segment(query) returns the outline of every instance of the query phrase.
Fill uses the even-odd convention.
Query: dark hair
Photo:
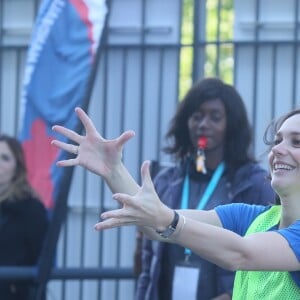
[[[188,126],[188,119],[194,112],[198,110],[201,104],[211,100],[220,99],[224,105],[226,113],[227,122],[225,139],[224,156],[224,160],[228,167],[232,169],[236,169],[247,162],[254,161],[253,155],[250,147],[252,143],[252,133],[243,100],[235,88],[228,84],[223,83],[220,79],[214,78],[206,78],[195,83],[188,92],[181,103],[179,103],[176,114],[171,120],[169,129],[166,135],[166,140],[171,141],[170,145],[164,148],[165,152],[173,155],[178,159],[182,160],[193,148],[192,142],[189,137]]]
[[[265,144],[271,147],[272,146],[274,142],[274,138],[277,132],[285,121],[291,117],[295,115],[300,114],[300,109],[298,108],[287,113],[276,120],[274,120],[268,125],[266,130],[265,131],[263,139]]]
[[[28,182],[27,176],[27,172],[26,167],[24,154],[21,143],[15,138],[4,134],[0,135],[0,142],[5,142],[8,146],[13,154],[16,161],[16,167],[15,174],[13,178],[10,186],[0,197],[0,201],[5,199],[14,200],[19,200],[27,198],[29,196],[33,197],[38,198],[37,194],[32,188]]]

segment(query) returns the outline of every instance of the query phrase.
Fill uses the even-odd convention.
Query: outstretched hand
[[[142,185],[134,196],[118,193],[113,195],[113,198],[118,201],[122,208],[119,209],[108,211],[101,214],[102,221],[95,225],[95,230],[100,230],[129,225],[134,225],[156,229],[162,227],[166,227],[172,219],[173,215],[173,211],[161,202],[156,193],[151,177],[149,168],[150,162],[146,160],[141,167]]]
[[[85,130],[85,135],[81,135],[70,129],[58,125],[52,126],[54,131],[63,135],[67,138],[75,143],[76,145],[56,140],[51,141],[53,145],[68,152],[76,155],[76,157],[70,159],[58,161],[56,165],[64,167],[79,165],[86,168],[96,174],[105,177],[112,172],[115,167],[121,162],[122,156],[122,150],[124,145],[130,138],[134,136],[134,131],[127,131],[120,135],[118,138],[110,140],[104,139],[97,131],[92,121],[88,116],[81,108],[77,107],[75,111],[82,123]]]

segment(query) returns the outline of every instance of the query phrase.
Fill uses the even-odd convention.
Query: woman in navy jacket
[[[48,218],[46,210],[36,194],[28,183],[24,157],[21,145],[17,139],[6,135],[0,135],[0,266],[29,266],[37,264],[40,253],[46,233],[48,225]],[[0,298],[7,300],[25,300],[30,299],[30,292],[33,285],[29,282],[9,280],[4,280],[0,282]]]
[[[230,85],[224,84],[220,79],[208,78],[197,81],[180,104],[171,124],[166,136],[170,143],[164,150],[173,156],[177,163],[174,167],[170,167],[163,170],[157,175],[154,181],[156,191],[163,202],[171,208],[196,208],[209,210],[221,204],[236,203],[260,204],[267,205],[274,202],[275,196],[266,173],[254,160],[250,150],[251,144],[251,131],[243,101],[235,88]],[[217,299],[231,299],[234,277],[234,273],[218,267],[183,248],[177,245],[158,242],[144,239],[142,250],[142,270],[138,279],[136,300],[171,300],[176,269],[178,265],[186,264],[187,257],[189,266],[199,270],[199,279],[197,283],[196,299],[200,300]],[[207,145],[204,151],[206,172],[197,172],[197,157],[199,153],[198,139],[205,136]],[[224,168],[218,178],[216,177],[221,164],[224,164]],[[217,183],[211,189],[211,184],[216,179]],[[185,203],[187,196],[190,200]]]

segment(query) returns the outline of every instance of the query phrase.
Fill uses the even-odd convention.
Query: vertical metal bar
[[[272,75],[271,88],[272,86],[271,97],[272,101],[271,108],[271,118],[274,119],[275,115],[275,111],[276,87],[276,80],[277,62],[276,64],[277,58],[277,44],[273,44],[272,49],[272,64],[274,69],[273,69],[271,73]]]
[[[236,78],[237,66],[236,62],[237,60],[237,52],[238,54],[239,45],[237,43],[233,42],[232,44],[233,50],[233,84],[235,87],[236,83]]]
[[[67,249],[68,231],[68,224],[69,214],[67,214],[66,219],[64,225],[64,233],[63,237],[64,237],[63,241],[63,245],[62,262],[62,266],[65,267],[66,267],[67,257]],[[66,295],[66,280],[62,280],[61,297],[61,299],[65,299]]]
[[[141,133],[143,132],[144,124],[144,117],[145,113],[144,109],[145,105],[144,106],[145,80],[145,54],[146,50],[145,45],[145,31],[146,7],[146,0],[142,0],[142,6],[141,11],[142,19],[141,17],[142,28],[141,41],[140,39],[141,47],[141,54],[140,75],[140,79],[141,77],[140,86],[140,97],[141,101],[140,110],[139,129]],[[139,150],[138,165],[140,166],[142,162],[142,157],[144,148],[143,143],[144,145],[144,136],[145,135],[141,134],[141,138],[139,141],[139,146],[140,152]]]
[[[110,52],[108,47],[107,47],[102,61],[104,66],[103,69],[103,89],[102,98],[104,99],[103,106],[103,110],[105,113],[101,115],[103,116],[102,123],[102,128],[103,134],[105,134],[107,130],[107,111],[108,107],[107,103],[108,99],[108,81],[109,65],[108,67],[109,56]],[[102,251],[104,242],[103,241],[104,237],[103,236],[103,231],[102,231],[98,234],[100,234],[99,243],[99,267],[103,267],[103,255]],[[104,204],[105,196],[105,189],[104,182],[102,182],[100,188],[100,200],[101,198],[100,205],[100,212],[104,212],[105,202]],[[103,283],[100,279],[99,283],[98,294],[98,298],[96,299],[101,299],[101,292]],[[107,46],[107,37],[104,42],[106,46]]]
[[[1,113],[3,112],[2,106],[3,100],[2,96],[2,92],[3,76],[2,78],[3,72],[3,56],[4,52],[3,41],[3,25],[4,19],[3,21],[4,13],[4,1],[0,1],[0,118],[2,117]],[[1,123],[0,121],[0,130],[2,133]]]
[[[101,63],[103,63],[103,79],[102,98],[104,99],[103,104],[103,111],[105,112],[102,116],[102,130],[104,135],[107,131],[107,116],[108,104],[107,106],[108,98],[108,80],[109,66],[108,64],[110,51],[108,45],[108,28],[109,27],[105,26],[106,30],[103,33],[103,39],[102,43],[105,50]],[[99,267],[103,267],[103,255],[102,250],[104,242],[103,241],[104,237],[103,236],[103,232],[100,232],[99,245]],[[100,212],[103,212],[105,204],[104,202],[105,198],[105,186],[103,180],[100,187],[101,202],[100,200]],[[99,281],[98,289],[97,293],[99,294],[97,299],[101,299],[101,292],[103,284],[102,280]],[[108,9],[108,13],[106,21],[108,23],[109,19],[111,4],[113,0],[109,0],[107,3]]]
[[[221,15],[221,0],[218,0],[217,7],[217,30],[215,48],[216,46],[216,56],[215,69],[215,73],[216,77],[219,77],[220,75],[220,42],[219,44],[220,38],[220,33]]]
[[[108,98],[108,78],[109,68],[108,64],[109,58],[109,53],[110,53],[108,45],[109,32],[108,28],[110,13],[111,15],[112,0],[107,0],[106,5],[107,3],[108,12],[103,30],[101,42],[103,49],[104,49],[102,57],[101,63],[103,63],[103,74],[102,78],[103,83],[102,88],[103,110],[104,114],[102,114],[102,129],[104,135],[107,130],[107,115],[108,104],[107,106]],[[99,232],[99,267],[103,267],[103,255],[102,251],[104,242],[103,241],[104,237],[103,236],[103,232]],[[103,212],[105,204],[104,202],[105,198],[105,186],[102,180],[100,187],[100,212]],[[101,299],[101,293],[103,284],[103,280],[99,280],[98,288],[97,293],[97,299]],[[100,59],[99,58],[96,64],[99,69],[99,63]]]
[[[34,0],[34,8],[35,10],[34,17],[37,15],[38,9],[42,0]],[[31,22],[34,23],[34,20]]]
[[[84,268],[84,259],[85,249],[84,245],[85,245],[84,241],[85,233],[84,235],[86,220],[87,220],[86,216],[87,212],[87,196],[86,198],[87,190],[87,170],[83,170],[83,180],[82,199],[83,199],[82,204],[81,223],[80,234],[81,232],[81,238],[84,242],[80,244],[80,260],[79,264],[81,268]],[[83,299],[83,279],[79,280],[79,299]]]
[[[298,66],[298,61],[297,48],[298,50],[299,46],[297,43],[298,36],[299,32],[299,22],[298,18],[299,12],[299,2],[298,0],[294,0],[294,8],[295,6],[294,13],[294,22],[293,39],[294,43],[293,44],[293,61],[292,80],[292,100],[293,108],[296,107],[297,103],[296,98],[296,91],[298,79],[298,75],[297,70],[299,69]]]
[[[20,108],[19,102],[19,98],[20,94],[19,95],[20,79],[20,68],[21,62],[20,64],[21,58],[20,60],[21,53],[20,55],[21,50],[20,48],[15,50],[16,54],[16,71],[15,86],[15,90],[14,88],[15,94],[15,103],[16,101],[14,116],[15,120],[19,120]],[[19,124],[15,123],[14,131],[14,135],[17,136],[18,136],[18,125]]]
[[[125,127],[125,105],[126,85],[126,67],[128,64],[128,49],[124,48],[126,49],[121,50],[122,52],[122,61],[121,72],[122,76],[121,87],[121,98],[122,96],[121,103],[121,108],[120,112],[121,116],[121,123],[120,121],[121,127],[120,129],[122,133],[123,132]],[[120,244],[122,228],[117,228],[117,242],[116,246],[117,252],[116,267],[120,267],[121,257],[121,242]],[[116,299],[119,299],[120,295],[120,281],[118,278],[115,287],[116,285]]]
[[[159,53],[159,62],[158,91],[158,98],[157,115],[159,116],[158,120],[157,131],[157,136],[156,134],[157,140],[157,151],[156,155],[158,163],[160,161],[161,145],[161,138],[163,138],[162,127],[161,129],[162,123],[161,121],[163,116],[162,105],[163,100],[162,95],[162,82],[164,71],[164,47],[161,47],[161,49],[158,49]]]
[[[252,124],[256,124],[256,119],[257,113],[256,115],[257,103],[257,98],[258,94],[257,85],[258,65],[258,42],[257,44],[259,37],[259,27],[255,27],[254,48],[254,62],[253,83],[253,96],[254,94],[252,109]],[[255,18],[256,24],[259,24],[260,14],[260,2],[259,0],[255,0]],[[253,136],[256,136],[256,129],[254,125],[253,128]],[[254,150],[256,146],[256,144],[255,139],[254,138],[253,144]]]
[[[206,25],[207,27],[206,21],[207,17],[206,4],[207,0],[194,0],[194,12],[195,10],[194,17],[194,54],[193,52],[194,57],[193,62],[193,83],[200,78],[198,77],[203,77],[205,73],[204,68],[205,59],[206,52],[205,41],[207,40],[206,33]]]

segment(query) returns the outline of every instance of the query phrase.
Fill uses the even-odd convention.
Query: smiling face
[[[271,175],[271,183],[273,187],[279,195],[290,193],[300,193],[300,114],[296,114],[285,120],[277,132],[274,144],[268,156]]]
[[[226,115],[225,108],[223,102],[219,99],[215,99],[213,100],[209,100],[200,105],[199,109],[192,114],[188,120],[188,125],[189,135],[192,142],[196,150],[199,137],[203,136],[207,137],[207,145],[206,150],[207,152],[216,150],[220,150],[223,154],[224,141],[226,132]]]
[[[8,145],[5,141],[0,141],[0,189],[2,190],[6,188],[11,182],[15,174],[16,164],[16,160],[11,150]]]

